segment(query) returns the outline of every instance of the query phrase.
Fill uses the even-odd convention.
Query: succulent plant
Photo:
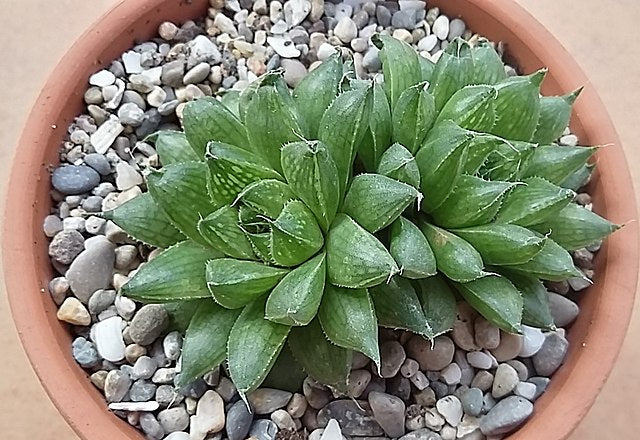
[[[419,56],[411,47],[384,34],[373,37],[383,63],[383,81],[366,81],[355,77],[352,64],[335,54],[306,76],[292,92],[286,87],[280,72],[268,72],[239,93],[230,92],[220,99],[205,97],[186,104],[183,115],[184,132],[165,131],[155,134],[155,144],[163,168],[151,171],[146,180],[148,191],[104,215],[141,242],[167,249],[139,269],[122,288],[122,293],[138,301],[163,303],[188,320],[179,385],[184,385],[225,361],[232,379],[242,395],[260,386],[285,346],[309,376],[342,392],[346,389],[353,350],[364,354],[379,366],[378,326],[401,329],[430,338],[450,330],[456,317],[456,301],[465,300],[485,318],[507,332],[518,332],[522,323],[543,328],[554,328],[543,280],[559,281],[581,276],[569,252],[597,242],[619,227],[573,202],[575,192],[591,174],[589,159],[597,148],[560,146],[553,143],[566,129],[577,92],[564,96],[539,96],[545,70],[522,76],[507,77],[502,61],[489,42],[481,41],[473,47],[461,39],[453,41],[435,64]]]

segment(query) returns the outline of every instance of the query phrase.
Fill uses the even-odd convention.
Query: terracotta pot
[[[83,35],[64,57],[43,89],[27,121],[14,158],[6,208],[2,245],[5,279],[14,319],[21,339],[32,365],[54,403],[77,434],[87,440],[143,439],[140,433],[108,411],[103,397],[72,358],[70,348],[71,334],[56,318],[56,306],[46,292],[52,273],[47,252],[48,242],[41,230],[42,221],[51,208],[49,166],[58,162],[58,150],[69,123],[83,108],[83,86],[91,73],[106,65],[135,42],[154,36],[158,25],[165,20],[178,22],[204,15],[208,0],[122,0]],[[628,325],[635,293],[638,270],[637,223],[632,222],[608,240],[596,257],[596,284],[584,293],[580,314],[569,334],[571,345],[566,363],[554,377],[548,390],[536,403],[534,417],[510,439],[565,439],[587,412],[613,366]],[[598,165],[591,191],[597,211],[613,221],[623,224],[637,217],[631,180],[620,143],[601,101],[585,76],[561,45],[534,19],[511,0],[430,0],[429,6],[439,5],[449,16],[461,16],[470,28],[496,41],[501,40],[507,44],[509,54],[526,73],[547,65],[550,70],[543,87],[545,94],[560,94],[587,85],[575,107],[572,129],[585,144],[614,144],[597,154]]]

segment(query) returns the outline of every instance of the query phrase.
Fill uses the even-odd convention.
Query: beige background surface
[[[638,106],[640,102],[640,48],[637,31],[640,20],[640,0],[517,0],[553,32],[574,56],[601,94],[621,136],[636,186],[640,189],[640,154],[637,150]],[[27,113],[48,73],[66,49],[80,33],[113,4],[115,0],[0,0],[0,187],[3,193],[9,162]],[[2,285],[0,292],[0,416],[0,437],[9,440],[36,439],[78,440],[46,397],[19,344]],[[612,375],[593,408],[570,440],[635,439],[640,437],[640,346],[633,336],[640,334],[640,307],[636,307],[634,318],[621,355]]]

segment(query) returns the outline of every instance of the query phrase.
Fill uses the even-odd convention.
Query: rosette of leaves
[[[165,250],[138,270],[121,291],[137,301],[163,303],[188,321],[178,384],[183,386],[226,360],[231,378],[243,395],[259,386],[280,356],[293,357],[312,378],[345,392],[353,351],[361,352],[379,365],[378,326],[402,329],[430,338],[449,330],[456,317],[456,301],[466,301],[489,321],[508,332],[519,332],[521,324],[553,329],[544,282],[582,277],[569,252],[600,241],[618,227],[574,202],[575,190],[587,180],[593,166],[587,163],[597,148],[559,146],[553,143],[566,129],[577,92],[562,96],[539,96],[545,70],[528,75],[507,77],[502,61],[491,45],[481,40],[474,48],[461,39],[453,41],[435,64],[419,56],[409,45],[384,35],[374,36],[383,65],[383,82],[356,79],[351,66],[335,54],[289,91],[279,72],[268,72],[240,93],[229,92],[221,100],[203,97],[185,105],[182,132],[164,131],[154,137],[162,168],[147,175],[148,191],[105,215],[138,240]]]

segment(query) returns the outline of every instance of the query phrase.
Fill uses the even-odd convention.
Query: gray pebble
[[[490,389],[492,385],[494,377],[490,372],[483,370],[477,372],[473,379],[471,383],[471,387],[475,387],[479,389],[484,392]]]
[[[537,388],[535,384],[528,382],[522,381],[518,383],[518,384],[514,390],[514,394],[522,397],[528,400],[533,401],[535,398],[537,392]]]
[[[356,25],[356,27],[360,30],[364,28],[368,24],[369,20],[369,16],[366,11],[362,10],[360,10],[353,15],[352,19]]]
[[[415,28],[416,22],[416,15],[415,11],[411,10],[401,10],[393,14],[391,24],[394,28],[399,29],[406,29],[411,30]]]
[[[186,397],[194,398],[195,399],[199,399],[206,392],[208,388],[206,382],[201,378],[199,378],[194,381],[180,388],[179,392]]]
[[[551,332],[546,335],[545,340],[540,350],[532,358],[535,369],[538,375],[549,377],[558,369],[564,360],[570,343],[556,332]]]
[[[96,290],[108,288],[112,277],[115,257],[114,252],[113,245],[103,237],[99,236],[91,237],[91,240],[96,240],[91,247],[86,249],[77,256],[70,266],[66,274],[68,280],[72,291],[79,300],[86,304],[90,297]]]
[[[373,392],[368,395],[368,400],[375,419],[389,437],[394,438],[404,435],[405,431],[405,404],[401,399],[393,395],[377,392]]]
[[[198,64],[192,68],[184,75],[183,82],[185,85],[190,84],[197,84],[205,80],[211,71],[211,67],[207,62],[203,62]]]
[[[536,392],[534,396],[534,399],[536,399],[545,392],[547,387],[551,380],[547,377],[532,377],[528,379],[528,383],[533,383],[536,387]]]
[[[399,438],[398,440],[442,440],[442,437],[437,433],[427,428],[422,428],[411,432]]]
[[[517,385],[519,381],[518,374],[515,369],[508,364],[504,363],[499,365],[496,370],[492,390],[492,394],[494,398],[499,399],[511,393]]]
[[[288,403],[292,396],[292,393],[287,391],[269,388],[259,388],[247,396],[248,400],[252,406],[256,414],[260,415],[265,414],[269,414],[278,409],[285,407]]]
[[[464,413],[474,417],[478,417],[482,411],[483,401],[483,392],[478,388],[470,388],[464,392],[463,392],[460,399]]]
[[[165,357],[170,360],[173,361],[177,360],[180,355],[182,346],[182,337],[180,333],[176,331],[172,331],[166,335],[163,341],[163,346]]]
[[[226,416],[226,432],[229,440],[243,440],[246,438],[251,426],[253,419],[253,415],[248,409],[245,403],[241,399],[230,407]]]
[[[55,169],[52,175],[52,184],[54,188],[63,194],[82,194],[90,191],[100,183],[100,175],[91,167],[80,165],[66,165]]]
[[[261,419],[255,421],[251,426],[249,433],[249,437],[253,437],[258,440],[275,440],[276,436],[278,432],[278,427],[273,421],[265,419]]]
[[[372,375],[368,370],[362,369],[352,370],[349,376],[348,385],[348,389],[347,393],[350,397],[357,398],[361,396],[369,384],[371,380]]]
[[[372,47],[367,50],[364,56],[363,61],[363,66],[367,71],[372,72],[376,72],[380,70],[382,66],[379,57],[379,51],[376,47]]]
[[[161,425],[152,413],[146,412],[141,414],[139,419],[140,427],[147,436],[148,438],[158,440],[163,438],[165,433]]]
[[[71,264],[77,256],[84,250],[84,238],[81,233],[76,230],[68,229],[69,230],[64,230],[55,235],[49,246],[49,255],[57,261],[63,264]]]
[[[54,215],[49,215],[44,218],[43,224],[43,230],[46,236],[50,238],[55,236],[58,232],[62,231],[63,227],[62,220],[58,216]]]
[[[558,327],[565,327],[572,323],[577,317],[579,313],[579,308],[577,304],[564,296],[550,292],[548,293],[549,301],[549,309],[554,320],[555,325]]]
[[[130,394],[130,400],[136,402],[145,402],[151,400],[155,395],[157,386],[154,384],[145,380],[140,379],[140,380],[135,381],[131,387],[129,394]]]
[[[139,126],[142,122],[144,117],[144,112],[136,103],[128,103],[122,104],[118,110],[118,116],[121,122],[121,123],[135,127]]]
[[[162,83],[171,87],[179,87],[183,86],[183,82],[184,70],[185,65],[184,60],[178,59],[179,60],[172,61],[162,65],[161,81]]]
[[[51,280],[48,285],[48,289],[55,303],[59,306],[64,301],[69,290],[69,284],[65,277],[56,277]]]
[[[295,59],[284,59],[281,61],[281,65],[284,70],[283,76],[286,83],[291,87],[295,87],[302,79],[307,74],[307,70],[305,66],[299,61]]]
[[[325,426],[330,419],[336,419],[342,429],[342,434],[350,436],[380,436],[384,434],[383,430],[375,420],[370,409],[367,411],[368,405],[364,402],[357,402],[350,400],[334,400],[324,407],[318,414],[318,422],[321,426]]]
[[[465,25],[464,21],[458,18],[455,18],[450,21],[449,26],[449,32],[447,37],[448,41],[452,41],[456,38],[462,37],[466,29],[466,25]]]
[[[151,381],[157,384],[166,384],[173,383],[176,376],[175,368],[159,368],[153,375]]]
[[[351,40],[357,37],[358,30],[356,25],[352,19],[348,17],[344,17],[339,20],[334,29],[334,35],[343,43],[349,44]]]
[[[446,336],[439,336],[433,340],[433,348],[431,342],[420,336],[415,335],[407,343],[406,348],[408,356],[414,359],[419,363],[422,370],[438,371],[443,369],[451,363],[453,359],[455,351],[455,346],[451,339]]]
[[[166,329],[169,324],[169,316],[164,306],[155,304],[149,304],[142,307],[135,315],[131,323],[129,333],[132,341],[141,345],[149,345]]]
[[[75,360],[84,368],[91,368],[97,366],[100,360],[97,350],[94,344],[83,337],[77,337],[72,344],[72,354]]]
[[[163,410],[159,412],[157,418],[166,433],[182,431],[188,428],[189,424],[189,415],[183,406],[179,406],[177,407]]]
[[[143,97],[137,92],[133,90],[126,90],[123,96],[122,103],[132,103],[138,106],[140,109],[145,110],[146,108],[146,103]]]
[[[82,207],[85,211],[90,212],[100,212],[102,205],[104,199],[99,196],[88,196],[82,203]]]
[[[131,383],[130,375],[120,370],[114,369],[107,374],[104,387],[105,396],[108,402],[121,402],[129,390]]]
[[[384,6],[380,5],[378,5],[376,9],[376,18],[379,25],[383,27],[388,27],[391,23],[392,15],[388,8]]]
[[[88,301],[88,309],[90,313],[97,315],[105,310],[114,303],[116,292],[113,290],[98,289],[91,296]]]
[[[533,412],[533,404],[524,398],[517,396],[510,396],[497,403],[480,421],[480,428],[483,434],[488,435],[499,435],[509,433],[522,424]]]
[[[172,385],[163,384],[157,387],[155,395],[155,399],[159,404],[160,406],[165,407],[172,405],[181,403],[184,399],[184,397],[178,393]]]
[[[154,374],[158,368],[156,360],[148,356],[142,356],[138,358],[133,367],[132,374],[133,378],[138,379],[150,379]]]
[[[400,369],[406,358],[406,354],[402,345],[396,341],[386,341],[380,345],[380,355],[381,359],[380,374],[383,378],[390,378],[396,376]]]

